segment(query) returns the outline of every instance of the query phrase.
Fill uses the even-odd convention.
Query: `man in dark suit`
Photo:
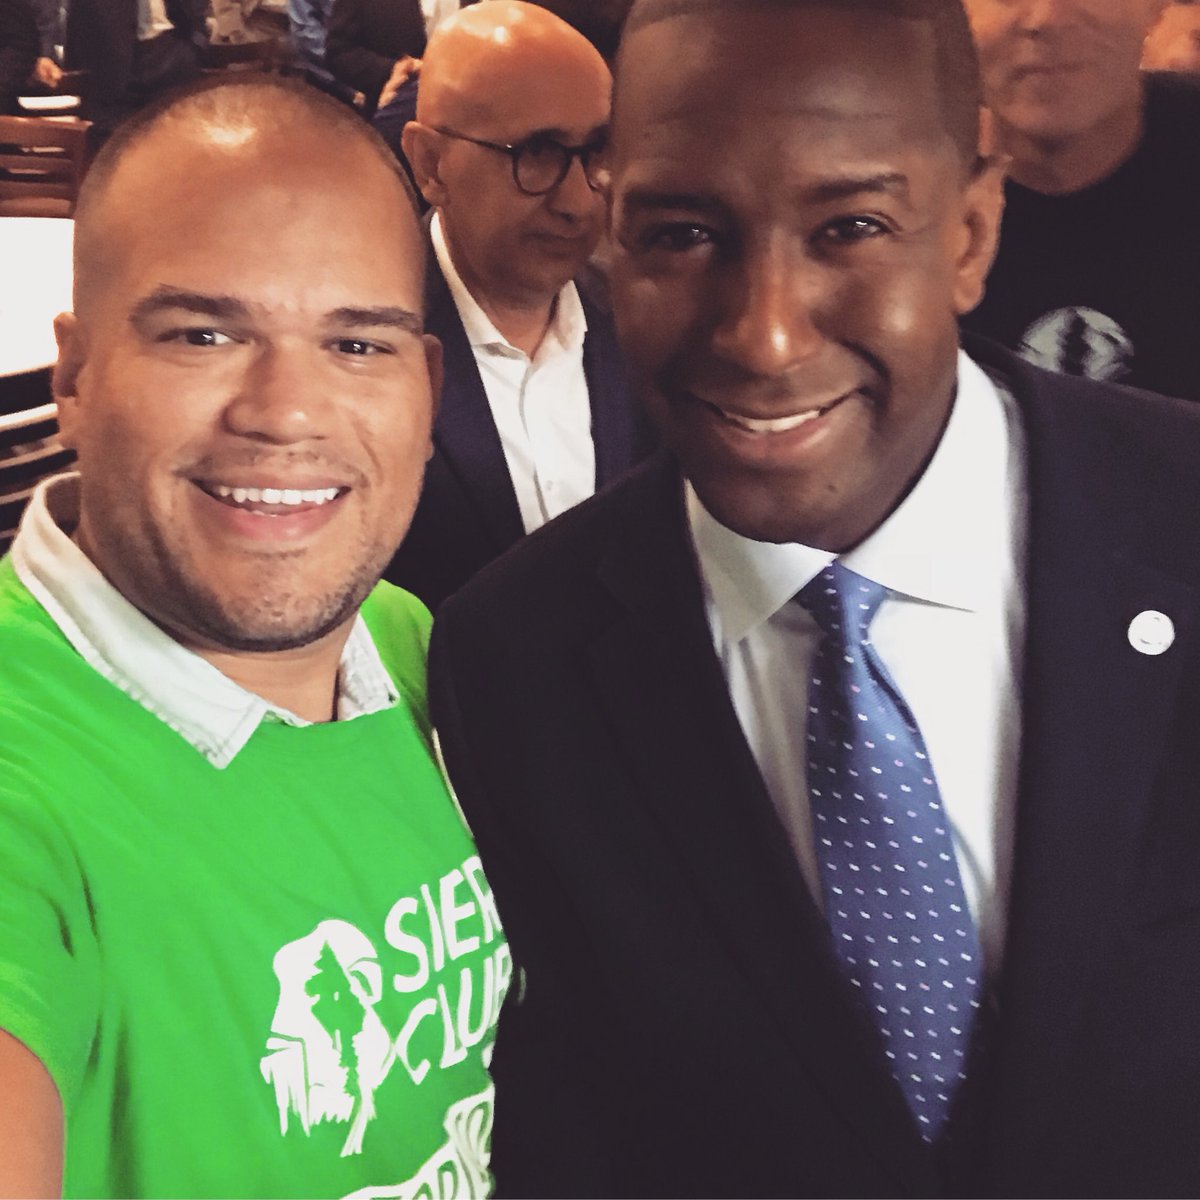
[[[55,58],[55,45],[62,38],[59,6],[56,0],[0,0],[0,113],[20,113],[17,96],[44,88],[55,88],[63,73]]]
[[[19,112],[17,97],[22,94],[29,82],[39,55],[38,29],[28,0],[0,0],[0,115]]]
[[[956,316],[977,302],[994,246],[1002,189],[996,165],[976,159],[978,71],[962,9],[946,0],[638,0],[618,59],[613,138],[614,302],[629,365],[670,450],[525,542],[441,608],[431,651],[432,707],[452,781],[481,847],[522,976],[496,1044],[494,1162],[500,1191],[514,1195],[1189,1196],[1200,1190],[1200,1149],[1188,1118],[1200,1108],[1200,833],[1195,728],[1200,712],[1199,420],[1183,403],[1044,373],[985,343],[959,351]]]
[[[88,115],[101,133],[110,132],[118,122],[161,93],[195,78],[199,74],[198,48],[206,39],[207,0],[71,0],[67,14],[65,56],[68,68],[89,71]]]
[[[363,95],[367,112],[386,106],[418,67],[426,45],[426,23],[420,0],[334,0],[329,16],[325,39],[324,64],[338,81]]]
[[[435,32],[424,61],[417,120],[407,126],[403,142],[419,186],[435,211],[429,226],[432,247],[427,278],[427,328],[443,342],[446,377],[424,491],[412,527],[385,577],[419,595],[431,608],[520,538],[619,476],[644,452],[646,438],[633,410],[609,313],[595,286],[582,278],[601,231],[600,160],[608,125],[610,74],[598,52],[562,19],[535,5],[509,1],[464,9]]]

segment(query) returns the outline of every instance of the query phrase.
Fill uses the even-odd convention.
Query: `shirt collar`
[[[897,593],[949,607],[975,611],[996,594],[995,583],[1012,546],[1011,499],[1019,456],[1011,453],[1018,428],[1014,404],[971,359],[959,351],[957,393],[944,433],[928,466],[901,505],[869,537],[840,558],[847,567]],[[736,643],[784,606],[834,558],[834,554],[797,543],[773,544],[746,539],[717,522],[704,508],[689,482],[686,486],[687,516],[706,588],[718,612],[724,637]]]
[[[436,260],[449,288],[469,342],[473,349],[488,348],[524,356],[523,352],[511,344],[497,328],[467,288],[452,261],[439,213],[435,211],[431,217],[430,234]],[[563,351],[580,351],[587,331],[586,316],[574,282],[569,280],[555,298],[551,322],[538,352],[538,357],[542,356],[546,348],[556,346]]]
[[[265,718],[303,727],[310,722],[244,689],[204,659],[178,643],[127,600],[66,533],[78,522],[78,475],[68,473],[42,482],[34,493],[10,552],[18,578],[50,615],[71,644],[94,669],[178,733],[218,769],[228,766]],[[399,697],[361,615],[357,616],[340,660],[338,684],[338,718],[345,721],[390,707]]]

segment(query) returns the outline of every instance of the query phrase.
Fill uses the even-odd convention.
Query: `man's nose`
[[[281,444],[289,444],[325,436],[330,405],[329,394],[314,356],[300,347],[262,346],[248,365],[226,409],[225,422],[230,431],[247,438]]]
[[[816,353],[826,341],[814,319],[822,302],[822,285],[819,270],[768,244],[747,257],[727,293],[728,301],[712,337],[712,349],[721,358],[750,375],[765,378],[778,377]]]

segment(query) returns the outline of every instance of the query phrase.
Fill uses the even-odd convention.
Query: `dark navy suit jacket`
[[[427,467],[423,491],[409,531],[383,577],[418,595],[431,609],[525,535],[518,503],[475,358],[447,283],[430,250],[426,282],[426,329],[442,341],[446,377],[434,429],[434,454]],[[595,287],[580,279],[577,283],[588,326],[582,354],[591,407],[597,490],[612,482],[648,453],[653,442],[631,396],[610,313]]]
[[[664,454],[536,533],[442,607],[431,645],[431,704],[451,777],[478,842],[525,986],[503,1015],[495,1055],[494,1164],[501,1194],[525,1196],[1200,1196],[1200,579],[1200,414],[1193,405],[1038,371],[999,350],[971,350],[1010,380],[1028,442],[1027,616],[1019,793],[1008,927],[990,1062],[976,1080],[975,1133],[949,1167],[927,1151],[863,1026],[731,704],[708,627],[675,464]],[[1172,619],[1176,640],[1162,655],[1141,654],[1129,643],[1130,620],[1149,609]]]

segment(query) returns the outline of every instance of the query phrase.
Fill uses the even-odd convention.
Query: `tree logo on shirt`
[[[512,963],[493,897],[477,855],[470,855],[463,863],[394,902],[381,928],[383,961],[370,937],[340,918],[320,921],[311,932],[280,947],[272,962],[280,992],[260,1068],[263,1079],[273,1086],[282,1136],[298,1123],[305,1135],[325,1123],[348,1126],[340,1156],[360,1155],[368,1128],[377,1115],[375,1094],[380,1087],[419,1086],[433,1072],[451,1070],[475,1053],[486,1066],[501,1006],[512,977]]]
[[[359,1154],[367,1125],[375,1115],[374,1092],[390,1070],[395,1054],[393,1043],[374,1010],[382,994],[383,974],[371,941],[354,926],[336,919],[321,922],[309,935],[285,946],[275,955],[274,966],[281,990],[262,1066],[264,1077],[274,1085],[284,1133],[293,1112],[307,1135],[313,1125],[326,1121],[349,1122],[350,1128],[341,1154]]]
[[[1123,328],[1107,315],[1089,307],[1064,307],[1046,314],[1031,324],[1022,336],[1018,349],[1021,356],[1035,365],[1063,374],[1081,376],[1103,381],[1119,381],[1130,373],[1135,351],[1133,343]]]

